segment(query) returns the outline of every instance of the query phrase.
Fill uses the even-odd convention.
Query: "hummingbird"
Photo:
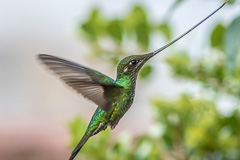
[[[173,44],[180,39],[186,35],[210,17],[223,7],[226,3],[225,1],[222,5],[209,15],[177,38],[160,48],[152,52],[146,54],[138,55],[133,55],[126,57],[119,62],[117,69],[117,76],[115,80],[95,70],[76,63],[65,59],[50,55],[45,54],[41,54],[37,55],[37,59],[42,63],[47,66],[48,69],[52,70],[55,74],[59,76],[62,81],[86,98],[93,102],[98,106],[92,117],[90,122],[83,136],[80,141],[72,152],[69,160],[73,160],[80,150],[90,137],[97,134],[101,131],[105,130],[108,126],[112,129],[114,129],[120,120],[132,105],[134,99],[136,82],[138,74],[143,65],[150,59],[154,56]]]

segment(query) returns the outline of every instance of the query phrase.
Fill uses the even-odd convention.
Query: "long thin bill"
[[[150,53],[151,57],[162,51],[173,44],[186,35],[197,27],[202,23],[207,20],[207,19],[213,15],[219,10],[226,4],[226,2],[222,4],[222,5],[209,15],[197,24],[184,33],[174,40],[170,42],[164,46]]]

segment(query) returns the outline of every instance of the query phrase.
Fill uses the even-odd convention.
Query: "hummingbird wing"
[[[120,94],[123,87],[116,84],[114,80],[111,78],[93,69],[88,68],[81,65],[64,59],[49,55],[42,54],[38,54],[38,59],[61,78],[64,82],[86,98],[92,101],[96,104],[102,109],[106,111],[110,111],[113,101],[114,103],[114,99],[113,95],[117,95]]]

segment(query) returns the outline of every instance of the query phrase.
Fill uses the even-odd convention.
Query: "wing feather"
[[[117,85],[114,80],[107,76],[93,69],[88,68],[79,64],[54,56],[43,54],[39,54],[38,59],[57,75],[69,86],[81,94],[86,98],[92,101],[104,110],[106,111],[110,110],[113,102],[114,101],[113,96],[111,97],[105,95],[112,95],[111,92],[118,93],[120,94],[122,87]]]

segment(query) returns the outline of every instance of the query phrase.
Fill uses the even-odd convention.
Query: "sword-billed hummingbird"
[[[69,160],[73,160],[83,146],[90,137],[96,134],[105,129],[109,126],[113,129],[115,128],[119,121],[131,106],[133,102],[135,91],[135,86],[137,77],[139,71],[142,67],[149,59],[168,47],[183,37],[194,29],[210,17],[225,5],[226,2],[220,6],[220,7],[186,32],[174,40],[170,42],[161,48],[149,53],[141,55],[132,55],[127,57],[120,61],[117,68],[117,77],[115,81],[113,79],[95,70],[70,61],[64,59],[49,55],[43,54],[38,54],[38,59],[61,78],[64,82],[86,98],[94,102],[98,106],[87,128],[85,133],[80,141],[70,156]]]

